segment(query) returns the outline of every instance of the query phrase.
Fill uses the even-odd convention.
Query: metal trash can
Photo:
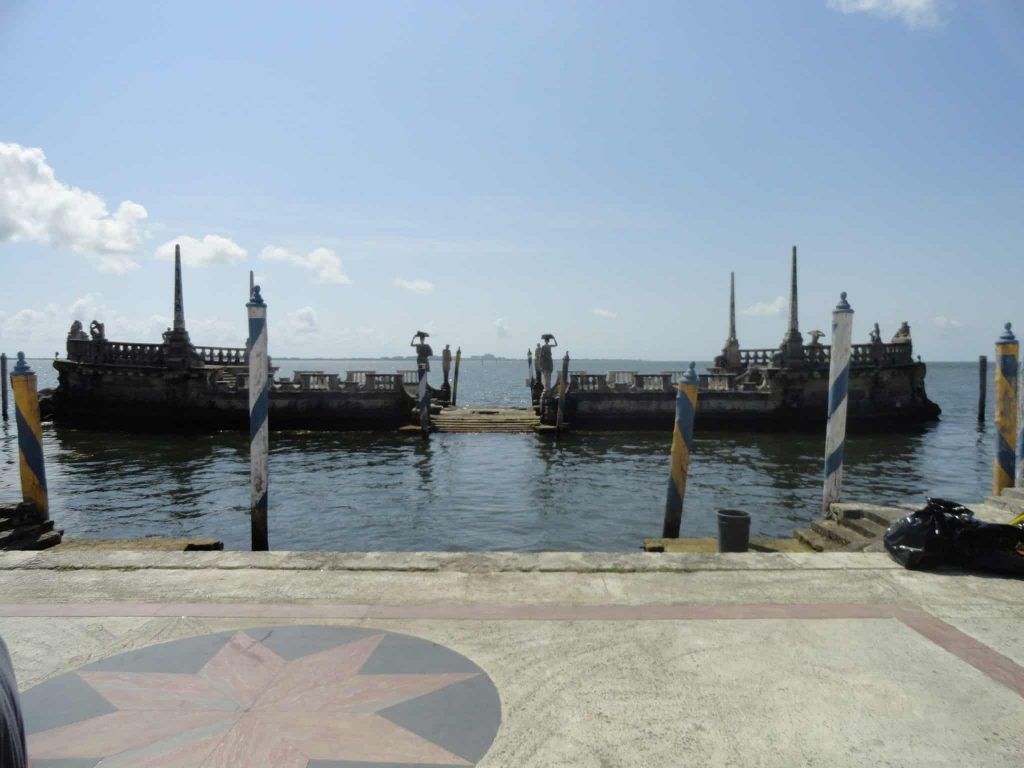
[[[748,552],[751,516],[749,512],[734,510],[724,509],[717,512],[719,534],[718,538],[719,544],[719,552]]]

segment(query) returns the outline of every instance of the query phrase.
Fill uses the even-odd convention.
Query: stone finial
[[[699,380],[695,370],[695,362],[690,362],[688,369],[680,381],[685,384],[697,384]]]
[[[24,376],[29,375],[34,375],[34,373],[26,361],[25,354],[22,352],[17,352],[17,360],[15,365],[11,372],[12,375]]]
[[[1016,338],[1012,330],[1012,323],[1008,322],[1004,324],[1004,333],[999,337],[998,342],[1003,343],[1008,343],[1015,342]]]

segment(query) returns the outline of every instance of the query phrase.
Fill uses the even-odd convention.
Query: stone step
[[[1011,488],[1007,488],[1003,489],[1002,494],[1005,497],[1009,497],[1019,499],[1024,501],[1024,488],[1018,488],[1015,487]]]
[[[794,530],[794,537],[801,542],[818,552],[829,551],[837,548],[837,543],[832,540],[827,539],[809,528],[803,528]]]
[[[847,518],[840,521],[842,526],[850,529],[866,538],[874,541],[882,538],[888,528],[888,525],[883,525],[869,518]]]
[[[1012,517],[1024,513],[1024,499],[1020,499],[1010,496],[1002,495],[1000,496],[990,496],[985,499],[983,503],[990,506],[1003,508],[1010,512]]]
[[[0,533],[10,530],[15,527],[15,523],[13,519],[9,517],[0,517]]]
[[[1006,507],[992,505],[987,503],[975,504],[969,505],[969,509],[971,509],[977,519],[986,522],[1007,523],[1016,516]]]
[[[869,520],[886,528],[896,521],[904,517],[917,508],[916,504],[910,508],[906,506],[888,506],[855,502],[841,502],[830,505],[830,511],[841,520],[860,519]]]
[[[870,544],[872,540],[832,520],[822,520],[812,522],[811,527],[813,531],[827,538],[832,539],[838,543],[837,549],[848,551],[860,551]]]

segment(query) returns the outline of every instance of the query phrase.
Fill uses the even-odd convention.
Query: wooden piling
[[[430,428],[430,422],[429,415],[430,401],[427,370],[427,363],[420,363],[418,366],[418,386],[417,397],[419,412],[419,417],[421,434],[424,439],[429,438]]]
[[[457,394],[459,374],[461,358],[461,347],[458,347],[456,351],[452,387],[451,404],[453,407],[457,405]]]
[[[688,476],[688,468],[693,438],[695,414],[697,405],[699,379],[695,371],[695,364],[691,362],[688,370],[677,387],[677,392],[670,465],[670,476],[668,484],[662,534],[662,538],[678,538],[680,534],[684,500]]]
[[[828,417],[826,435],[823,498],[823,514],[828,518],[831,505],[840,500],[841,494],[848,399],[848,389],[852,332],[853,311],[846,299],[847,293],[842,291],[839,303],[833,312],[828,399]]]
[[[267,306],[260,294],[260,287],[254,285],[247,305],[249,330],[247,349],[249,369],[250,449],[251,471],[251,551],[265,551],[269,550],[268,531],[269,439],[269,426],[268,419],[270,391],[266,316]]]
[[[556,436],[562,431],[564,417],[566,410],[569,385],[569,364],[570,360],[568,351],[563,357],[562,374],[561,372],[557,415],[556,418]]]
[[[978,407],[978,422],[983,424],[985,420],[986,402],[987,378],[987,356],[981,355],[978,362],[979,366],[979,384]]]
[[[7,357],[5,353],[0,353],[0,383],[0,393],[2,393],[2,405],[0,405],[2,409],[2,419],[4,422],[8,421],[8,390]]]

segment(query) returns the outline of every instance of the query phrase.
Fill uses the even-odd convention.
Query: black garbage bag
[[[943,565],[955,565],[974,570],[1024,576],[1024,528],[1007,524],[987,523],[976,520],[972,511],[961,504],[946,500],[929,498],[925,507],[895,522],[884,535],[884,545],[891,555],[904,566],[911,569],[930,569]]]

